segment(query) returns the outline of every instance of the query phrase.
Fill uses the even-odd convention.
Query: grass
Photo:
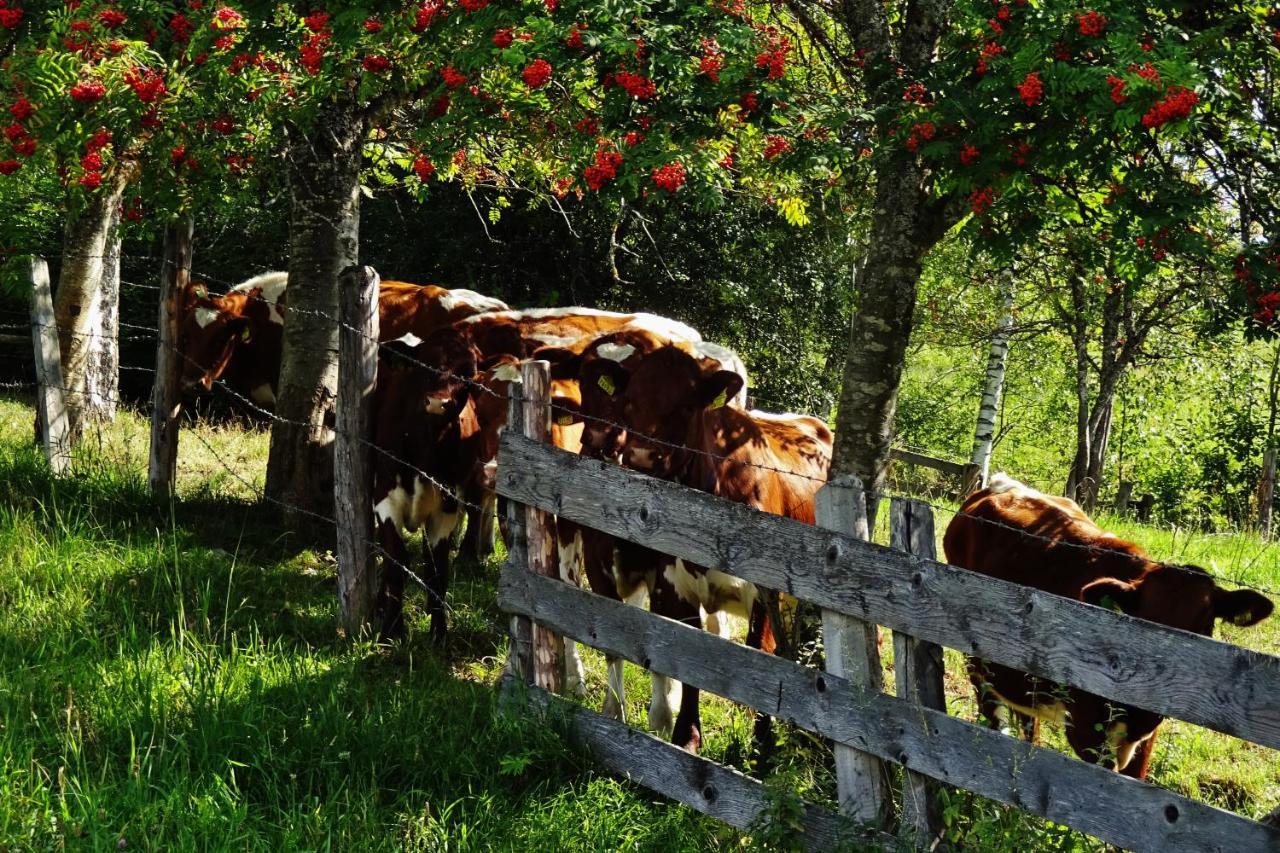
[[[32,409],[22,402],[0,400],[0,851],[69,849],[214,850],[350,849],[371,850],[688,850],[791,846],[797,838],[782,824],[746,836],[641,789],[603,776],[567,744],[559,729],[498,713],[493,685],[506,652],[493,592],[497,565],[460,565],[451,591],[453,643],[445,655],[426,642],[420,599],[410,600],[410,639],[391,648],[350,641],[338,636],[332,555],[277,528],[250,499],[261,482],[268,437],[239,427],[196,424],[182,434],[177,499],[159,504],[145,492],[146,423],[128,413],[81,445],[71,477],[53,481],[30,443]],[[1158,747],[1154,782],[1256,817],[1280,799],[1280,767],[1270,751],[1176,723]],[[989,850],[1102,849],[1088,838],[958,792],[946,805],[956,848]],[[1200,537],[1118,526],[1116,531],[1146,541],[1158,556],[1188,555],[1224,575],[1277,584],[1275,554],[1247,537]],[[783,729],[784,745],[771,785],[830,804],[835,790],[825,748],[805,733]],[[741,709],[711,697],[704,698],[705,754],[740,765],[750,737],[750,720]],[[640,669],[628,666],[628,720],[643,725],[649,685]],[[948,655],[951,711],[972,720],[973,706],[956,657]],[[603,700],[604,662],[589,652],[590,706]],[[1234,637],[1275,653],[1277,636],[1271,628]]]

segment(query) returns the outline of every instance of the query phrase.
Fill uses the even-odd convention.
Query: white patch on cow
[[[425,534],[428,544],[432,547],[451,537],[461,521],[463,514],[460,508],[451,513],[447,513],[440,509],[430,514],[427,523]]]
[[[287,288],[288,278],[287,272],[267,272],[249,279],[233,287],[231,291],[246,292],[260,287],[262,293],[262,298],[270,307],[269,321],[283,326],[284,321],[283,316],[277,308],[277,303]]]
[[[481,487],[488,492],[492,492],[496,490],[496,479],[498,471],[497,459],[492,459],[485,463],[482,469],[482,473],[480,483]],[[488,515],[496,515],[496,496],[486,496],[486,502],[492,499],[493,507],[490,507],[487,502],[484,509]]]
[[[444,413],[450,400],[450,397],[442,397],[432,396],[427,398],[426,407],[426,413],[434,415],[440,415]]]
[[[412,532],[425,527],[428,544],[433,546],[450,536],[460,521],[462,513],[458,511],[447,513],[442,511],[442,495],[437,486],[415,476],[412,496],[400,482],[372,508],[379,522],[391,522],[399,528]]]
[[[678,559],[664,567],[664,576],[682,599],[691,604],[699,605],[709,612],[723,611],[743,619],[748,619],[758,591],[752,583],[713,569],[698,573],[690,572],[682,559]]]
[[[679,707],[682,693],[682,685],[670,677],[657,673],[651,673],[652,694],[648,715],[649,728],[664,739],[669,738],[674,727],[674,709]]]
[[[529,334],[528,338],[545,346],[560,347],[565,347],[575,343],[580,340],[580,337],[575,337],[559,336],[551,334]]]
[[[703,339],[698,331],[684,323],[679,321],[645,312],[641,312],[634,314],[626,326],[651,331],[672,341],[693,342],[698,342]]]
[[[573,539],[566,543],[557,539],[558,557],[558,567],[561,580],[573,586],[579,586],[579,579],[582,574],[581,568],[583,561],[583,543],[581,531],[575,528]]]
[[[457,322],[461,324],[474,324],[491,322],[495,319],[499,319],[515,321],[528,320],[558,319],[573,316],[608,317],[622,318],[629,316],[621,313],[578,307],[562,307],[519,310],[511,310],[497,311],[473,315]]]
[[[195,309],[195,320],[199,328],[203,329],[218,319],[220,315],[219,311],[215,309],[203,306],[200,306]]]
[[[513,363],[504,363],[492,372],[492,378],[496,380],[512,383],[518,383],[522,382],[522,374],[520,365]]]
[[[1030,487],[1002,472],[991,475],[988,484],[988,491],[994,495],[1016,492],[1025,497],[1039,497],[1040,493]]]
[[[411,500],[407,491],[402,487],[397,485],[380,501],[374,505],[373,512],[380,523],[391,523],[398,528],[403,528],[411,505]]]
[[[623,659],[616,657],[606,656],[607,672],[606,694],[602,708],[602,715],[625,723],[625,688]]]
[[[446,312],[451,312],[460,307],[467,307],[472,308],[479,312],[487,312],[506,311],[510,310],[508,305],[500,300],[489,297],[468,289],[452,289],[439,297],[439,303]]]
[[[257,386],[250,391],[250,398],[261,407],[274,407],[276,403],[276,398],[275,393],[270,384],[264,383]]]
[[[1107,730],[1107,743],[1109,751],[1114,756],[1116,771],[1123,771],[1132,761],[1137,749],[1154,735],[1154,731],[1136,740],[1128,739],[1127,722],[1120,721],[1111,724]]]
[[[743,381],[741,388],[732,401],[740,408],[745,407],[749,378],[744,362],[738,354],[730,349],[721,345],[705,341],[696,341],[691,348],[694,355],[701,360],[710,360],[718,363],[721,369],[735,373],[742,377]]]
[[[633,354],[636,349],[633,345],[626,344],[604,343],[597,346],[596,353],[600,358],[620,363]]]
[[[422,343],[422,338],[410,332],[395,340],[410,347],[415,347]]]

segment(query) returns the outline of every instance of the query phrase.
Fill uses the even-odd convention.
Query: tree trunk
[[[113,420],[117,403],[119,361],[118,344],[120,263],[119,207],[129,178],[124,170],[118,170],[90,199],[86,208],[66,223],[59,281],[55,301],[55,315],[58,328],[70,432],[73,441],[79,438],[88,422]]]
[[[1005,378],[1010,337],[1014,319],[1013,308],[1015,282],[1013,270],[1011,266],[1001,274],[1000,288],[1003,301],[1003,313],[997,328],[992,332],[985,382],[978,415],[973,447],[970,462],[980,468],[980,486],[985,487],[989,476],[990,459],[995,435],[997,416]]]
[[[337,380],[338,280],[341,270],[358,263],[359,201],[359,174],[366,123],[353,101],[348,98],[326,108],[310,134],[293,133],[288,150],[291,205],[289,244],[288,318],[285,325],[276,422],[273,427],[266,483],[266,497],[285,504],[292,523],[300,522],[311,513],[331,517],[333,509],[333,434],[330,427]]]
[[[866,262],[861,266],[856,284],[856,299],[835,427],[835,443],[831,474],[856,474],[869,494],[868,513],[872,528],[878,501],[873,497],[883,492],[892,438],[897,399],[912,328],[922,254],[940,237],[943,229],[922,227],[928,200],[923,188],[923,173],[915,162],[900,155],[878,169],[875,207]]]
[[[1091,422],[1089,456],[1085,479],[1082,484],[1083,498],[1080,502],[1086,512],[1093,512],[1097,506],[1111,430],[1114,398],[1109,394],[1104,400],[1100,394],[1094,405],[1090,418]]]

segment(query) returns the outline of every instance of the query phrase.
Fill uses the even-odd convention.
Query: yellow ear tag
[[[568,414],[561,414],[556,418],[556,423],[561,426],[570,426],[573,422],[572,416]]]
[[[599,388],[603,390],[607,394],[611,396],[616,392],[616,386],[611,377],[606,374],[599,377],[598,384]]]
[[[708,408],[713,409],[719,408],[725,406],[727,401],[727,390],[722,390],[718,396],[714,399]]]
[[[242,341],[247,343],[251,341],[251,334],[250,330],[246,328],[242,331],[241,336]]]
[[[208,298],[208,293],[207,289],[203,286],[198,286],[195,290],[195,295],[199,298]]]

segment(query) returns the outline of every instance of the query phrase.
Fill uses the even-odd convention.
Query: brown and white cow
[[[721,369],[682,346],[670,345],[622,359],[594,358],[582,364],[583,416],[589,424],[601,408],[626,429],[621,441],[621,460],[627,467],[759,509],[813,524],[815,495],[827,477],[832,445],[831,433],[821,420],[809,416],[746,411],[732,402],[742,391],[745,381],[740,371]],[[650,602],[653,612],[701,627],[701,613],[727,612],[749,619],[748,644],[772,652],[773,642],[764,599],[753,584],[716,570],[666,558],[655,580]],[[701,740],[698,690],[686,687],[681,693],[679,714],[671,724],[671,709],[656,692],[650,713],[651,725],[663,732],[669,725],[674,743],[695,751]],[[757,746],[767,746],[768,720],[762,716],[757,720]],[[603,391],[603,397],[588,393],[588,388]]]
[[[581,567],[593,591],[608,597],[637,605],[651,592],[667,558],[645,547],[557,518],[557,546],[562,575],[568,580],[569,567]],[[745,376],[746,372],[740,358],[730,350],[711,343],[677,337],[679,331],[641,321],[590,341],[586,346],[542,348],[532,356],[553,361],[552,376],[559,381],[578,380],[584,365],[599,359],[615,362],[627,369],[641,357],[664,346],[674,345],[696,356],[708,369],[730,369]],[[555,414],[561,422],[581,425],[581,455],[619,463],[625,431],[620,426],[623,414],[596,382],[577,387],[577,398],[554,397]],[[671,708],[679,703],[680,685],[662,674],[652,674],[653,697],[649,713],[650,727],[665,733],[672,728]],[[624,720],[625,694],[621,659],[606,657],[608,674],[604,714]],[[708,629],[719,634],[718,613],[708,613]],[[739,396],[745,400],[745,389]]]
[[[234,390],[266,409],[274,406],[282,348],[284,316],[287,312],[286,301],[287,272],[272,272],[256,276],[237,285],[224,295],[212,295],[204,282],[190,282],[183,294],[178,346],[181,354],[183,384],[187,387],[200,386],[209,391],[215,381],[222,379]]]
[[[274,408],[282,355],[283,325],[288,314],[287,272],[273,272],[257,276],[233,287],[225,296],[211,295],[206,285],[193,281],[183,295],[183,311],[180,332],[184,386],[191,387],[198,385],[207,390],[220,379],[262,408]],[[421,342],[436,329],[483,312],[509,310],[505,303],[467,289],[452,289],[390,280],[381,282],[379,290],[380,340],[384,342],[403,339],[411,345]]]
[[[995,474],[987,488],[969,496],[946,530],[943,544],[948,561],[953,565],[1210,637],[1218,618],[1242,627],[1255,624],[1270,615],[1274,607],[1267,598],[1250,590],[1224,591],[1202,568],[1154,563],[1141,547],[1101,530],[1073,500],[1043,494],[1003,474]],[[1147,776],[1156,731],[1163,717],[1143,709],[1111,701],[1079,689],[1038,679],[997,664],[970,658],[968,666],[982,713],[992,726],[1009,730],[1014,720],[1034,737],[1040,720],[1065,723],[1068,742],[1082,760],[1106,765],[1141,780]]]
[[[473,474],[474,444],[481,432],[475,414],[472,382],[477,375],[479,355],[466,336],[448,326],[432,333],[415,346],[396,341],[381,348],[372,419],[373,465],[372,509],[383,559],[379,603],[382,638],[393,638],[404,634],[403,600],[406,568],[413,569],[402,532],[423,530],[425,558],[421,574],[426,584],[432,637],[442,643],[446,638],[450,540],[464,510],[458,499]]]

